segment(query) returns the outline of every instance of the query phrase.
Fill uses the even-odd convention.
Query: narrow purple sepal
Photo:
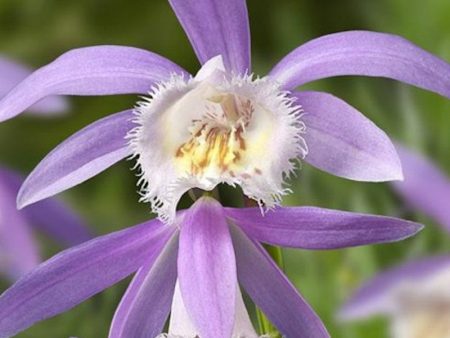
[[[153,338],[159,335],[163,330],[164,325],[170,311],[177,275],[178,236],[174,235],[166,245],[161,252],[154,251],[148,258],[143,267],[139,270],[128,288],[117,309],[112,322],[110,331],[109,338]]]
[[[370,244],[398,241],[409,237],[415,234],[423,228],[421,224],[390,217],[378,216],[312,207],[280,207],[263,215],[259,208],[245,208],[241,209],[227,208],[225,213],[251,237],[259,241],[275,245],[298,248],[311,249],[332,249]]]
[[[68,310],[83,301],[136,271],[154,251],[160,251],[172,233],[171,229],[158,221],[154,220],[127,229],[94,239],[62,252],[40,265],[30,273],[23,277],[0,296],[0,338],[12,336],[37,322],[51,317]]]
[[[235,257],[232,242],[222,206],[216,201],[211,198],[202,198],[186,213],[181,227],[178,266],[179,279],[181,294],[187,310],[201,337],[228,338],[232,336],[235,314],[236,290],[237,282]]]
[[[319,317],[306,302],[294,287],[274,263],[265,251],[263,247],[253,242],[238,228],[233,226],[231,230],[236,257],[239,282],[255,303],[260,308],[283,335],[287,337],[306,338],[326,338],[330,337]]]
[[[392,185],[399,195],[412,207],[428,215],[433,218],[448,231],[450,232],[450,179],[430,161],[418,154],[416,154],[402,146],[397,145],[397,150],[404,169],[405,180],[401,182],[396,182]]]
[[[340,319],[345,320],[364,318],[377,314],[386,314],[390,313],[394,310],[397,300],[393,291],[405,283],[410,282],[419,283],[421,279],[427,279],[434,273],[444,269],[450,269],[450,255],[444,256],[437,256],[409,262],[379,274],[374,278],[365,283],[343,306],[339,313]]]
[[[167,80],[174,73],[188,75],[184,70],[172,62],[156,54],[138,48],[119,46],[95,46],[71,50],[47,65],[35,71],[5,96],[0,102],[0,122],[9,119],[19,114],[41,99],[51,95],[104,95],[127,94],[147,94],[154,83]]]
[[[450,66],[447,62],[420,48],[404,38],[395,35],[366,31],[348,31],[327,35],[310,41],[299,47],[283,58],[273,69],[269,74],[286,88],[291,89],[312,81],[335,76],[354,75],[390,78],[450,97]]]
[[[250,33],[247,9],[245,0],[230,0],[226,1],[218,0],[168,0],[188,36],[200,62],[203,64],[210,59],[218,55],[222,55],[226,68],[239,74],[250,73],[251,69],[250,54]]]
[[[326,93],[308,91],[292,93],[304,112],[303,118],[307,131],[304,137],[309,149],[305,161],[320,169],[328,172],[334,175],[354,180],[376,182],[403,179],[402,167],[394,146],[387,135],[371,121],[350,105],[338,98]]]
[[[101,172],[117,162],[130,155],[130,150],[124,136],[135,126],[131,120],[133,116],[133,112],[129,110],[108,116],[95,122],[74,134],[58,146],[42,160],[26,179],[18,194],[17,202],[19,209],[51,196],[83,182]]]

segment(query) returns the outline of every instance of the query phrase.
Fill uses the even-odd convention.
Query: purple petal
[[[135,126],[132,122],[133,112],[129,110],[108,116],[95,122],[71,136],[57,147],[44,158],[26,179],[18,194],[18,206],[21,208],[58,193],[83,182],[101,172],[131,154],[124,136]]]
[[[42,264],[11,287],[0,298],[0,337],[9,337],[27,328],[35,323],[68,310],[88,298],[124,278],[138,269],[154,251],[160,251],[173,232],[172,229],[155,220],[95,239],[62,252]]]
[[[349,75],[355,75],[379,77],[384,77],[394,79],[450,97],[450,66],[447,62],[416,46],[402,37],[381,33],[365,31],[350,31],[327,35],[310,41],[296,49],[281,60],[269,74],[278,81],[286,88],[292,89],[296,87],[315,80],[336,76]]]
[[[245,0],[230,0],[226,1],[218,0],[169,0],[171,5],[181,24],[186,32],[199,60],[203,64],[210,59],[218,55],[222,55],[225,65],[228,69],[236,72],[242,74],[246,72],[250,72],[250,33],[247,9]]]
[[[240,230],[236,227],[231,227],[231,233],[235,250],[239,281],[243,287],[258,307],[262,310],[281,333],[287,337],[312,337],[317,338],[326,337],[330,337],[320,319],[302,297],[271,259],[260,245],[254,243]]]
[[[339,315],[340,318],[345,320],[368,317],[375,314],[388,313],[393,310],[396,301],[394,291],[409,281],[413,281],[417,283],[430,277],[432,274],[441,270],[450,268],[450,256],[437,256],[407,263],[389,270],[378,275],[363,285],[349,300],[342,308]]]
[[[20,82],[33,72],[32,70],[25,66],[4,57],[0,57],[0,97],[4,96]],[[68,109],[68,103],[63,97],[52,96],[44,99],[35,104],[28,109],[29,113],[34,113],[38,115],[54,115],[63,112]]]
[[[33,239],[33,235],[25,217],[16,209],[15,202],[16,191],[11,189],[7,175],[4,175],[4,170],[0,168],[0,271],[6,274],[12,281],[35,268],[40,262],[39,251]]]
[[[376,182],[402,179],[402,167],[394,146],[388,136],[371,121],[354,108],[338,98],[326,93],[314,92],[298,92],[293,94],[305,112],[303,120],[307,128],[305,139],[308,146],[309,152],[305,160],[316,167],[334,175],[354,180]]]
[[[165,81],[174,73],[187,75],[184,70],[170,61],[156,54],[136,48],[119,46],[97,46],[72,50],[64,54],[51,63],[34,72],[10,92],[5,98],[0,101],[0,121],[4,121],[21,113],[32,104],[49,95],[107,95],[132,93],[147,94],[155,82]]]
[[[156,252],[148,258],[147,262],[137,273],[122,299],[114,316],[109,335],[109,338],[147,337],[153,338],[159,335],[162,331],[166,320],[170,311],[177,275],[177,270],[178,236],[174,236],[163,250],[162,253]]]
[[[62,242],[69,245],[73,245],[81,243],[91,238],[89,231],[79,217],[62,203],[56,200],[47,200],[26,208],[20,212],[28,221],[30,225],[40,230],[45,232],[49,235]],[[11,170],[0,167],[0,179],[7,185],[11,192],[13,201],[15,201],[18,192],[23,182],[23,176]],[[16,209],[15,204],[13,209]]]
[[[402,182],[397,182],[392,186],[406,202],[411,206],[435,219],[439,223],[448,231],[450,231],[450,209],[449,205],[450,197],[450,179],[434,165],[430,161],[419,155],[414,153],[398,144],[397,148],[404,170],[405,180]]]
[[[416,234],[424,226],[409,221],[388,217],[363,214],[312,207],[280,207],[262,216],[260,208],[244,208],[240,209],[226,208],[226,214],[252,238],[262,242],[281,246],[310,249],[331,249],[356,246],[368,244],[391,242],[401,240]]]
[[[210,198],[203,198],[197,202],[186,215],[181,226],[178,267],[180,290],[188,312],[202,337],[227,338],[231,337],[234,324],[237,279],[236,274],[236,265],[232,243],[223,209],[218,202]]]

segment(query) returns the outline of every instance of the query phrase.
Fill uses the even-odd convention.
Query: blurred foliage
[[[295,192],[283,202],[290,205],[309,205],[406,217],[424,222],[429,226],[419,236],[400,243],[324,252],[316,251],[287,250],[285,260],[288,275],[325,322],[333,337],[351,338],[355,337],[378,338],[387,336],[386,320],[378,319],[352,324],[336,323],[335,311],[360,282],[374,275],[377,271],[410,258],[448,250],[449,240],[430,219],[407,210],[390,190],[388,185],[351,182],[325,174],[306,165],[293,183]],[[154,51],[171,59],[194,73],[199,67],[187,40],[166,0],[84,0],[72,1],[50,0],[0,0],[0,52],[36,67],[50,61],[65,51],[82,46],[105,44],[131,45]],[[254,72],[263,75],[281,57],[303,42],[327,33],[355,29],[367,29],[395,33],[405,37],[450,61],[450,2],[446,0],[385,0],[371,1],[349,0],[334,1],[316,0],[249,0],[253,46]],[[362,111],[389,134],[428,155],[450,175],[450,102],[442,97],[387,80],[352,78],[325,79],[308,87],[328,91],[346,100]],[[102,116],[132,107],[136,100],[134,96],[111,97],[75,97],[70,100],[73,105],[72,114],[56,119],[41,119],[23,116],[0,125],[0,162],[25,172],[30,171],[48,151],[74,132]],[[135,224],[151,216],[147,206],[137,203],[136,181],[129,162],[124,162],[62,195],[87,221],[100,234]],[[122,282],[67,313],[38,324],[17,337],[70,337],[94,338],[106,336],[114,310],[129,280]],[[236,193],[223,187],[225,201],[235,203]],[[58,250],[53,243],[43,245],[43,251],[47,256]]]

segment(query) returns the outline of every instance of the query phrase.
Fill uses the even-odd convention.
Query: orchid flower
[[[170,226],[157,219],[97,238],[58,254],[21,279],[0,297],[0,338],[9,337],[40,321],[68,310],[88,298],[135,272],[135,276],[116,310],[109,334],[110,338],[148,337],[153,338],[160,335],[172,307],[168,337],[200,338],[254,338],[256,334],[252,327],[239,290],[239,284],[285,337],[330,337],[320,319],[284,275],[266,252],[260,243],[306,249],[331,249],[400,240],[415,234],[422,226],[416,223],[393,218],[309,207],[279,207],[264,216],[258,208],[224,208],[212,197],[201,197],[190,209],[180,211]]]
[[[33,72],[26,66],[15,61],[13,61],[5,57],[0,56],[0,97],[2,97]],[[68,106],[67,101],[61,97],[56,96],[52,97],[47,97],[30,107],[27,111],[32,114],[38,114],[39,116],[60,114],[65,112]]]
[[[396,338],[450,338],[450,255],[425,258],[406,263],[379,274],[364,284],[350,299],[343,307],[339,317],[345,320],[359,319],[378,314],[387,315],[392,321],[392,336]],[[410,206],[434,218],[446,231],[450,231],[450,216],[448,202],[450,198],[450,181],[446,175],[427,159],[413,152],[402,146],[396,146],[402,162],[405,178],[403,182],[394,183],[394,188]]]
[[[16,208],[16,199],[17,193],[23,181],[21,175],[0,166],[0,272],[6,275],[12,280],[16,279],[36,267],[41,261],[38,248],[32,234],[33,229],[43,231],[64,245],[76,245],[91,238],[90,234],[79,218],[63,204],[55,200],[42,201],[19,212]]]
[[[264,77],[253,76],[250,59],[250,32],[245,0],[171,0],[169,1],[194,48],[202,67],[195,77],[162,56],[140,49],[121,46],[95,46],[69,51],[31,75],[9,93],[0,103],[0,120],[10,119],[38,100],[52,94],[83,95],[104,95],[136,93],[146,95],[136,108],[103,118],[72,136],[47,156],[30,175],[19,194],[18,205],[23,207],[76,185],[101,172],[120,160],[132,155],[136,156],[141,175],[142,199],[151,203],[152,210],[168,223],[174,220],[177,202],[184,193],[195,186],[208,191],[221,182],[241,186],[245,194],[266,208],[274,208],[289,191],[284,184],[300,159],[332,174],[354,180],[378,182],[402,178],[401,165],[393,145],[384,132],[354,108],[328,93],[295,90],[298,86],[327,77],[353,75],[391,78],[450,97],[450,65],[401,37],[368,31],[343,32],[320,37],[297,48],[286,56]]]

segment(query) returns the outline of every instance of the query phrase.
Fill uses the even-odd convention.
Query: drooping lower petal
[[[428,215],[433,218],[448,231],[450,231],[450,210],[449,206],[450,196],[450,179],[434,165],[428,160],[418,154],[416,154],[402,146],[397,145],[397,150],[404,169],[405,180],[401,182],[395,182],[393,186],[400,196],[412,207]]]
[[[189,76],[183,69],[170,61],[156,54],[141,49],[121,46],[96,46],[71,50],[47,65],[34,72],[18,85],[0,101],[0,122],[9,119],[19,114],[41,99],[51,95],[108,95],[134,93],[139,94],[146,94],[156,82],[168,80],[173,73]]]
[[[423,289],[426,281],[434,274],[445,269],[450,269],[450,255],[432,257],[410,262],[391,269],[378,275],[364,284],[343,306],[339,313],[339,317],[344,320],[364,318],[378,314],[386,314],[395,312],[397,305],[398,298],[396,298],[396,292],[400,291],[404,285],[413,282],[421,284],[419,288]]]
[[[221,54],[228,70],[233,71],[238,74],[250,73],[251,69],[250,52],[250,33],[247,9],[245,0],[231,0],[227,1],[215,0],[169,0],[174,11],[187,34],[190,41],[196,53],[198,58],[202,64],[214,57]]]
[[[376,182],[402,179],[402,167],[394,146],[388,136],[372,122],[354,108],[338,98],[326,93],[314,92],[297,92],[292,95],[298,99],[298,104],[302,106],[304,113],[303,120],[307,128],[305,138],[309,151],[305,161],[318,168],[337,176],[355,180]]]
[[[237,285],[235,256],[228,227],[222,207],[218,202],[211,198],[202,198],[187,212],[180,224],[181,228],[178,264],[178,270],[181,293],[188,312],[200,334],[200,337],[230,338],[233,330],[235,314],[236,284]]]
[[[128,156],[130,152],[124,136],[133,128],[131,111],[124,111],[104,118],[95,122],[71,136],[57,147],[44,158],[26,179],[18,194],[18,206],[21,208],[58,193],[76,185],[96,175],[117,162]]]
[[[269,74],[286,88],[291,89],[315,80],[342,75],[357,75],[390,78],[450,97],[450,66],[447,62],[420,48],[402,37],[389,34],[366,31],[350,31],[327,35],[310,41],[299,47],[283,58]]]
[[[178,236],[175,234],[160,252],[155,251],[147,257],[146,263],[143,266],[137,273],[122,299],[115,313],[108,338],[154,338],[162,331],[165,322],[169,314],[173,296],[177,275],[177,266]]]
[[[0,98],[4,96],[20,82],[33,72],[31,69],[10,59],[4,57],[0,57]],[[58,114],[64,112],[68,109],[68,104],[65,98],[56,96],[52,96],[44,99],[31,106],[28,110],[31,113],[38,115],[44,116]]]
[[[11,280],[15,280],[30,271],[38,265],[40,261],[40,257],[38,248],[34,241],[31,229],[25,217],[16,209],[15,202],[15,196],[16,190],[10,188],[8,179],[0,168],[0,272],[8,276]]]
[[[45,262],[17,282],[0,296],[0,337],[9,337],[27,328],[35,323],[63,312],[71,308],[136,271],[154,251],[160,251],[172,233],[172,229],[165,226],[156,219],[131,228],[100,237],[64,251]]]
[[[363,214],[313,207],[280,207],[262,216],[258,208],[245,208],[241,209],[227,208],[225,213],[252,238],[262,242],[281,246],[311,249],[331,249],[356,246],[368,244],[391,242],[401,240],[414,235],[424,227],[420,224],[396,218]]]
[[[231,230],[236,257],[239,281],[243,287],[258,307],[262,310],[281,333],[287,337],[306,338],[312,337],[317,338],[326,338],[330,337],[320,319],[305,301],[294,287],[274,263],[262,247],[251,240],[239,229],[233,226]]]

